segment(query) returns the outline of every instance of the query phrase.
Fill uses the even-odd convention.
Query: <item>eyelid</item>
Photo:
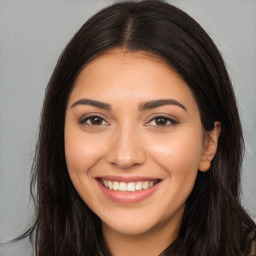
[[[147,121],[146,120],[146,125],[150,126],[149,125],[149,123],[155,119],[158,118],[163,118],[168,119],[171,123],[171,125],[157,126],[158,125],[154,125],[159,128],[169,127],[170,126],[179,124],[181,123],[177,120],[178,119],[169,114],[161,113],[156,113],[149,117]]]
[[[163,113],[157,113],[152,115],[147,119],[147,120],[145,124],[147,126],[154,126],[158,128],[163,128],[168,127],[179,124],[181,123],[177,120],[177,118],[169,114]],[[81,116],[78,121],[80,125],[81,124],[85,124],[86,120],[93,117],[97,117],[102,118],[105,123],[106,121],[106,124],[98,125],[101,126],[106,125],[110,125],[110,123],[105,116],[101,113],[95,112],[91,112],[93,113],[88,113]],[[164,125],[150,125],[149,123],[155,119],[157,118],[164,118],[168,120],[172,124]],[[96,125],[90,125],[92,126],[98,126]],[[87,124],[89,125],[91,124]]]
[[[106,120],[106,118],[103,114],[95,112],[91,113],[89,113],[81,116],[78,121],[80,124],[84,124],[85,120],[90,118],[93,117],[99,117],[103,119],[107,124],[111,124]]]

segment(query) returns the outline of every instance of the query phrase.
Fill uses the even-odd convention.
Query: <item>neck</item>
[[[182,220],[182,216],[179,215],[179,218],[175,218],[170,221],[166,221],[159,225],[143,233],[139,234],[125,234],[114,230],[105,223],[102,223],[102,227],[104,239],[110,251],[112,256],[142,256],[140,255],[154,256],[159,255],[170,245],[178,238]]]

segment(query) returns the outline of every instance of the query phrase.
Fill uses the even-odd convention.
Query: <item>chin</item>
[[[141,235],[146,233],[154,229],[154,224],[150,222],[140,221],[118,221],[114,223],[108,223],[102,222],[103,229],[105,228],[109,230],[109,229],[120,234],[127,235],[133,235],[131,236]]]
[[[153,233],[158,230],[167,229],[171,226],[180,227],[184,211],[184,205],[182,207],[175,211],[171,215],[170,213],[166,215],[161,213],[155,209],[139,211],[134,212],[127,209],[122,211],[117,214],[113,212],[107,216],[101,216],[102,223],[103,229],[111,230],[120,234],[127,235],[141,235],[146,234]]]

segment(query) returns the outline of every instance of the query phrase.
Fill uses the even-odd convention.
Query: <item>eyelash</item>
[[[90,126],[98,126],[105,125],[109,125],[109,123],[107,121],[106,122],[104,118],[98,115],[92,115],[90,116],[86,116],[81,118],[79,121],[80,124],[84,124]],[[91,122],[93,118],[96,118],[102,122],[104,122],[107,124],[92,124],[92,122]],[[90,120],[90,123],[89,124],[85,122],[89,121],[87,120]]]
[[[156,126],[156,127],[161,129],[175,125],[179,124],[179,122],[175,120],[174,119],[164,115],[157,115],[152,118],[145,124],[148,126]],[[79,121],[79,123],[82,124],[95,127],[105,125],[109,125],[109,123],[102,117],[98,115],[90,115],[92,116],[88,116],[82,117]],[[162,119],[162,121],[167,122],[167,124],[159,125],[156,124],[156,120]],[[92,122],[93,118],[95,119],[99,119],[97,120],[102,123],[99,124],[93,124]],[[149,124],[154,121],[155,123],[155,125]],[[90,121],[90,123],[87,123],[87,121]]]
[[[178,121],[174,119],[169,117],[170,116],[161,115],[157,115],[150,119],[150,120],[146,125],[150,126],[150,123],[154,121],[155,123],[155,125],[151,125],[153,126],[157,126],[156,127],[161,129],[170,127],[171,126],[179,124],[179,122]],[[168,123],[167,124],[161,125],[156,125],[156,121],[156,120],[160,120],[159,119],[165,120],[163,121]]]

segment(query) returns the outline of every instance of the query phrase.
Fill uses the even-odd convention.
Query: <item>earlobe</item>
[[[213,159],[216,153],[218,144],[218,140],[221,129],[221,125],[220,122],[216,121],[213,130],[206,133],[205,144],[204,152],[203,153],[201,160],[199,164],[199,170],[203,172],[205,172],[209,170],[211,166],[211,162]]]

